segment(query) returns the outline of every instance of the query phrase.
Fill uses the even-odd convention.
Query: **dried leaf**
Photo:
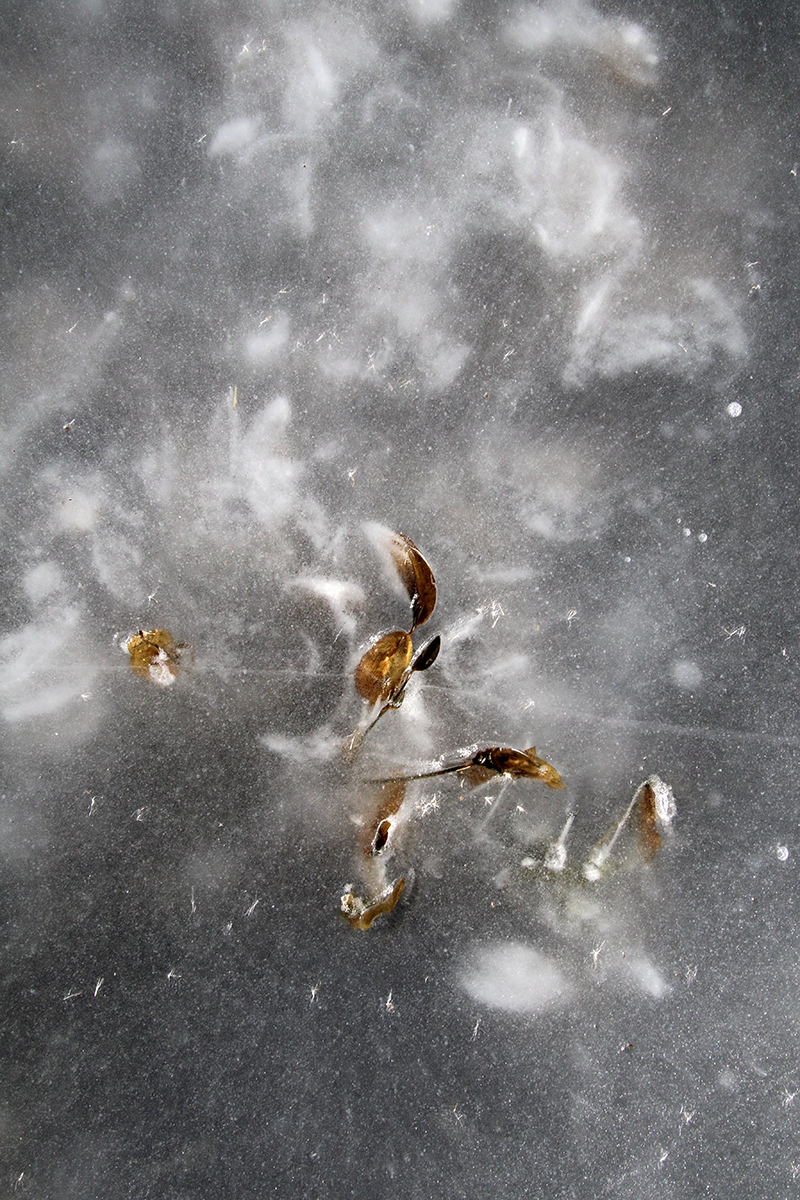
[[[405,534],[393,533],[389,545],[389,552],[403,584],[410,598],[412,610],[412,633],[420,625],[427,621],[434,611],[437,595],[436,583],[432,570],[422,554],[411,540]]]
[[[405,877],[401,877],[396,883],[389,888],[376,900],[368,904],[350,892],[345,893],[341,898],[341,912],[353,928],[361,930],[367,930],[378,916],[391,912],[398,902],[405,885]]]
[[[410,635],[404,631],[395,631],[378,638],[363,655],[356,668],[354,678],[356,689],[363,699],[371,705],[390,700],[396,693],[411,662],[413,648]]]
[[[142,677],[149,678],[161,686],[169,686],[173,684],[182,667],[182,658],[187,655],[191,656],[191,647],[183,643],[176,643],[168,631],[161,629],[145,631],[141,630],[129,638],[124,646],[130,657],[132,669]]]

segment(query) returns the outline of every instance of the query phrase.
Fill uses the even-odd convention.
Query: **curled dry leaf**
[[[132,669],[140,676],[151,679],[161,686],[169,686],[173,684],[182,667],[182,659],[191,653],[191,647],[184,643],[176,643],[168,631],[160,629],[146,631],[140,630],[129,638],[125,645],[130,658]]]
[[[400,578],[410,598],[412,610],[412,633],[420,625],[427,621],[434,611],[437,595],[435,579],[429,564],[410,538],[400,533],[392,533],[390,537],[389,551]]]
[[[354,678],[356,689],[361,697],[371,705],[392,699],[399,688],[411,661],[413,649],[410,635],[404,631],[394,631],[378,638],[363,655],[356,668]]]
[[[341,912],[353,928],[361,930],[367,930],[377,917],[392,911],[400,899],[405,883],[405,877],[401,877],[396,883],[389,887],[374,901],[367,903],[351,892],[344,893],[341,898]]]

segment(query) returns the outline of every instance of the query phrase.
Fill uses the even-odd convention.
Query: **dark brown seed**
[[[523,752],[508,748],[492,747],[473,755],[472,764],[477,767],[485,767],[512,778],[539,778],[551,788],[558,789],[564,786],[559,773],[548,763],[536,755],[535,746]]]
[[[387,819],[380,822],[372,841],[371,850],[372,855],[378,855],[386,846],[391,828],[391,822]]]
[[[420,650],[412,664],[412,671],[418,672],[427,670],[437,660],[441,646],[441,635],[437,635]]]

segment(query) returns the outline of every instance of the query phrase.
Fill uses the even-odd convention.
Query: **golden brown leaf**
[[[354,683],[360,696],[371,705],[391,699],[398,689],[411,662],[413,648],[410,635],[404,631],[394,631],[378,638],[363,655],[355,670]]]
[[[389,548],[390,555],[411,601],[412,613],[412,633],[420,625],[427,621],[434,611],[437,595],[435,579],[429,564],[410,538],[400,533],[392,533]]]
[[[149,678],[162,686],[172,685],[182,666],[181,660],[187,653],[191,655],[191,648],[183,643],[176,643],[168,631],[160,629],[145,631],[141,630],[129,638],[125,646],[130,657],[132,669],[142,677]]]

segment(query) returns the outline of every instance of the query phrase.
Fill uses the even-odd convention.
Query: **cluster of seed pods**
[[[438,595],[433,571],[418,548],[406,535],[385,530],[385,540],[391,560],[411,601],[411,630],[397,630],[378,636],[361,656],[354,673],[355,689],[369,707],[367,716],[355,730],[346,747],[346,756],[352,761],[369,731],[385,713],[400,706],[413,673],[427,670],[435,663],[441,648],[441,635],[436,635],[414,653],[413,638],[414,632],[432,616]],[[523,751],[505,747],[487,747],[458,760],[418,773],[368,781],[382,791],[362,846],[370,868],[363,871],[376,894],[363,900],[348,886],[341,898],[341,912],[355,929],[367,929],[378,916],[391,912],[401,897],[406,879],[388,880],[383,863],[398,814],[404,802],[406,782],[457,773],[471,785],[479,785],[496,774],[510,779],[537,778],[552,788],[564,787],[557,769],[536,755],[536,747]]]
[[[405,874],[393,880],[388,873],[399,830],[406,823],[411,806],[405,797],[408,782],[455,774],[471,786],[479,786],[495,776],[506,780],[535,779],[556,790],[564,787],[558,770],[537,755],[535,746],[525,750],[494,746],[476,750],[454,761],[440,760],[433,768],[412,773],[357,781],[369,790],[368,814],[362,822],[358,856],[365,897],[347,885],[340,899],[340,912],[353,928],[366,931],[379,916],[390,913],[399,901],[407,882]],[[388,552],[389,559],[410,601],[410,627],[377,635],[358,660],[353,676],[354,688],[366,706],[364,716],[348,739],[343,754],[352,766],[368,733],[385,714],[400,707],[412,676],[429,670],[437,661],[443,642],[438,633],[415,651],[414,634],[431,618],[437,602],[437,586],[431,566],[408,536],[374,525],[370,532]],[[655,775],[641,784],[623,814],[593,847],[582,867],[581,876],[589,882],[599,879],[625,826],[635,812],[639,858],[649,863],[662,843],[662,831],[671,824],[676,810],[671,788]],[[134,673],[162,687],[170,687],[193,658],[192,646],[176,642],[168,630],[139,630],[124,643]],[[549,871],[563,871],[566,865],[566,838],[574,819],[570,814],[560,838],[550,846],[543,865]],[[535,860],[523,859],[523,866],[535,865]]]

